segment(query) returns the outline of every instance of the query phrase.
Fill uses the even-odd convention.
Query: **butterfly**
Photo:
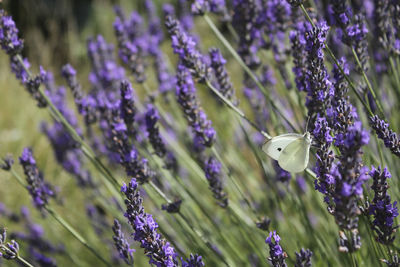
[[[290,133],[280,135],[269,139],[263,144],[262,149],[265,153],[274,159],[278,161],[279,166],[283,169],[289,172],[296,173],[301,172],[306,169],[309,161],[309,151],[311,146],[312,140],[309,131],[304,134]]]

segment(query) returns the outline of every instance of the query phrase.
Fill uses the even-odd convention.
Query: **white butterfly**
[[[301,172],[306,169],[309,161],[309,151],[311,146],[312,140],[309,132],[307,132],[303,135],[294,133],[290,133],[277,136],[267,140],[262,146],[262,150],[268,155],[274,159],[278,161],[279,166],[283,169],[289,172],[296,173]]]

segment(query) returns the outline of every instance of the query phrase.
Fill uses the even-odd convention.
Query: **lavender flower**
[[[128,132],[127,127],[120,115],[120,110],[123,109],[123,101],[122,101],[116,105],[109,106],[110,116],[107,121],[105,121],[106,136],[109,141],[110,139],[109,147],[110,151],[112,151],[117,158],[117,161],[124,167],[127,174],[137,179],[141,183],[147,182],[155,176],[155,172],[150,169],[148,165],[148,160],[140,156],[135,146],[131,144],[131,143],[128,137]]]
[[[182,64],[189,70],[192,76],[196,78],[200,82],[204,82],[209,79],[210,75],[210,69],[205,60],[203,56],[196,47],[196,44],[192,37],[187,34],[183,29],[179,22],[171,16],[167,16],[165,23],[172,40],[172,46],[174,53],[178,55]]]
[[[32,77],[28,74],[27,70],[29,70],[30,64],[26,58],[22,60],[22,63],[18,60],[17,56],[13,56],[10,58],[11,70],[15,74],[16,78],[20,80],[28,92],[37,102],[37,107],[43,108],[47,106],[47,102],[40,92],[39,89],[41,82],[41,78],[38,76]]]
[[[235,95],[234,89],[229,76],[225,67],[226,61],[223,57],[219,49],[215,48],[211,48],[209,52],[211,60],[211,67],[213,68],[214,72],[218,85],[217,87],[223,96],[232,101],[234,105],[238,105],[238,102],[234,95]]]
[[[360,74],[363,70],[365,72],[369,69],[367,64],[369,59],[368,46],[367,37],[368,29],[366,24],[365,17],[361,14],[357,14],[354,18],[354,25],[347,27],[347,35],[351,42],[360,61],[361,70],[358,65],[356,69]]]
[[[11,241],[6,243],[6,237],[7,237],[5,228],[1,234],[0,232],[0,258],[3,258],[7,260],[12,260],[17,258],[18,256],[19,249],[19,245],[15,240],[11,240]]]
[[[141,16],[137,12],[133,12],[128,20],[125,20],[124,17],[117,16],[114,23],[114,29],[115,33],[118,43],[119,51],[119,55],[123,62],[127,65],[129,69],[133,74],[137,82],[140,83],[144,82],[146,80],[146,76],[145,72],[146,66],[145,57],[148,49],[147,44],[148,41],[145,38],[142,33],[143,23]]]
[[[333,171],[335,178],[335,188],[331,193],[334,204],[332,203],[329,208],[330,212],[335,216],[336,221],[341,229],[346,229],[351,231],[351,240],[342,233],[340,242],[341,244],[340,250],[352,252],[360,248],[361,245],[358,233],[358,217],[360,211],[357,203],[362,196],[363,190],[362,186],[368,178],[366,174],[367,168],[363,167],[362,158],[362,147],[369,143],[369,135],[362,127],[355,109],[341,91],[347,92],[346,85],[348,84],[343,82],[343,76],[335,74],[336,81],[335,88],[335,96],[332,103],[335,109],[332,115],[334,123],[333,128],[336,133],[334,145],[338,147],[340,154],[338,163]],[[334,72],[338,71],[336,67]]]
[[[108,98],[114,94],[112,93],[119,91],[120,82],[125,78],[125,74],[124,69],[117,64],[115,58],[113,54],[114,48],[112,44],[108,44],[100,34],[97,38],[90,38],[87,43],[88,55],[92,66],[92,70],[89,75],[89,79],[95,89],[95,93],[100,90],[106,93],[106,97]]]
[[[279,66],[284,66],[284,62],[286,61],[287,48],[285,44],[285,34],[289,26],[292,11],[291,7],[287,2],[283,1],[276,0],[272,0],[265,3],[258,19],[258,23],[264,25],[263,28],[264,32],[268,35],[271,48],[274,53],[274,57],[277,62]],[[284,70],[284,68],[280,68],[280,70]]]
[[[202,144],[208,147],[212,146],[215,140],[216,133],[206,115],[199,105],[196,98],[196,94],[193,80],[187,68],[180,64],[178,67],[177,76],[177,83],[176,94],[178,102],[181,106],[185,115],[185,116],[195,135],[197,137],[201,140]]]
[[[65,252],[64,246],[61,244],[56,245],[52,243],[44,237],[45,231],[42,226],[32,221],[28,207],[22,207],[21,212],[20,221],[24,223],[24,232],[14,232],[10,234],[11,239],[16,239],[24,242],[24,243],[29,245],[28,249],[38,256],[40,256],[37,251],[39,251],[42,253],[46,252],[51,253],[61,253]],[[44,256],[43,259],[45,258],[50,259]],[[37,257],[40,259],[42,257]]]
[[[30,65],[27,59],[22,58],[21,54],[23,47],[23,40],[18,38],[18,30],[11,16],[7,16],[4,10],[0,10],[0,44],[3,50],[9,55],[11,68],[17,79],[21,81],[21,82],[27,90],[37,102],[38,107],[46,107],[47,103],[39,91],[40,81],[39,77],[34,77],[29,73],[29,69]]]
[[[51,258],[46,256],[40,252],[35,249],[31,247],[29,248],[29,252],[32,257],[40,266],[53,267],[57,267],[57,264],[55,260]]]
[[[181,258],[182,263],[182,267],[200,267],[205,266],[205,265],[202,259],[202,256],[195,254],[190,254],[190,257],[185,261]]]
[[[221,178],[221,163],[218,162],[215,158],[211,157],[210,156],[206,162],[205,161],[204,169],[205,175],[209,183],[209,187],[212,192],[214,197],[217,201],[218,205],[219,205],[225,209],[228,205],[228,201],[227,194],[221,190],[223,189]]]
[[[3,160],[3,163],[0,163],[0,169],[2,169],[6,171],[12,170],[11,169],[11,168],[14,163],[14,161],[12,155],[6,155]]]
[[[88,125],[93,123],[97,121],[98,114],[95,105],[94,100],[90,95],[84,98],[81,86],[78,81],[76,77],[76,72],[74,68],[69,64],[62,67],[62,76],[66,79],[67,83],[73,94],[74,100],[80,114],[84,116],[86,125]]]
[[[125,238],[123,231],[122,233],[121,225],[117,219],[114,219],[114,224],[112,228],[114,234],[113,238],[115,246],[118,251],[120,255],[120,258],[124,260],[128,265],[133,265],[134,260],[133,256],[133,252],[136,250],[130,248],[130,246],[128,242]]]
[[[194,15],[203,15],[208,12],[210,11],[210,5],[209,0],[197,0],[192,3],[191,10]]]
[[[221,18],[223,23],[224,22],[228,22],[232,19],[231,18],[229,14],[225,0],[195,0],[192,4],[191,8],[192,14],[197,15],[204,15],[205,13],[212,12],[222,16]]]
[[[156,125],[160,117],[159,116],[158,112],[154,107],[153,105],[149,104],[147,108],[146,117],[146,126],[150,142],[156,154],[160,157],[164,157],[166,153],[166,150],[164,142],[161,137],[157,125]]]
[[[394,226],[394,219],[399,215],[397,205],[397,201],[391,203],[391,198],[387,191],[389,187],[386,180],[392,177],[386,167],[381,171],[381,167],[375,168],[373,165],[369,173],[373,180],[371,188],[375,193],[374,199],[369,207],[368,211],[371,216],[372,214],[374,218],[373,222],[373,229],[378,236],[377,241],[385,245],[392,244],[395,238],[394,234],[396,230],[399,226]]]
[[[379,138],[384,141],[384,145],[391,150],[392,153],[397,156],[400,157],[400,142],[398,138],[396,133],[392,131],[389,127],[389,124],[382,120],[376,115],[370,117],[371,126],[375,131],[378,137]]]
[[[232,25],[239,37],[238,52],[241,57],[246,65],[253,70],[257,69],[261,62],[257,55],[258,47],[260,43],[260,38],[261,34],[257,24],[257,20],[260,10],[260,6],[258,5],[258,1],[252,0],[248,1],[240,0],[234,0],[233,3],[233,7],[234,13],[232,19]]]
[[[136,135],[136,131],[134,126],[136,111],[136,109],[134,101],[134,95],[133,90],[130,83],[125,80],[121,82],[120,91],[121,96],[120,109],[120,115],[122,118],[124,122],[127,127],[127,132],[128,136],[133,137],[137,136]]]
[[[180,211],[180,207],[182,203],[182,201],[183,200],[179,199],[173,202],[165,204],[162,205],[162,210],[166,210],[169,213],[179,213]]]
[[[128,185],[124,184],[120,190],[125,194],[126,198],[125,200],[126,208],[125,216],[132,227],[134,240],[140,242],[141,246],[145,250],[145,254],[150,258],[149,263],[158,266],[178,266],[176,250],[157,232],[158,225],[151,215],[145,212],[142,204],[143,200],[139,194],[138,185],[134,177]]]
[[[375,35],[381,46],[386,52],[392,52],[393,44],[394,43],[393,36],[394,29],[392,27],[390,11],[390,0],[374,0],[375,9],[374,10]]]
[[[396,267],[400,266],[400,258],[399,258],[397,253],[392,253],[394,252],[390,251],[391,253],[391,258],[390,260],[382,259],[382,262],[386,263],[386,266],[391,267]]]
[[[176,79],[172,72],[168,71],[168,68],[167,68],[165,56],[162,51],[158,51],[155,55],[154,67],[156,71],[157,75],[157,78],[159,86],[159,92],[164,96],[176,86]]]
[[[322,115],[329,104],[329,97],[333,95],[334,89],[329,79],[326,68],[324,64],[324,56],[323,49],[325,46],[326,35],[329,28],[325,22],[320,22],[318,25],[305,33],[306,46],[308,67],[306,74],[306,83],[308,86],[306,89],[308,97],[306,103],[311,124],[313,125],[318,114]]]
[[[276,180],[283,183],[288,183],[291,179],[291,174],[288,172],[279,167],[278,162],[276,161],[274,161],[274,167],[276,174]]]
[[[305,33],[310,25],[306,22],[301,22],[296,25],[296,30],[290,32],[289,36],[290,38],[292,49],[292,53],[294,66],[292,70],[295,75],[295,81],[298,91],[307,91],[308,87],[306,75],[307,69],[307,54],[304,53],[306,45]]]
[[[297,7],[303,4],[304,0],[287,0],[288,3],[293,7]]]
[[[146,9],[148,12],[148,29],[149,37],[148,52],[153,55],[159,51],[160,51],[159,47],[164,38],[163,32],[159,16],[158,16],[156,8],[152,0],[146,0],[145,3]]]
[[[333,151],[330,150],[330,147],[333,142],[333,139],[331,135],[331,129],[328,124],[328,122],[325,117],[321,117],[316,120],[313,133],[314,139],[313,139],[317,144],[318,148],[316,154],[317,159],[316,166],[315,170],[318,178],[315,182],[315,189],[324,194],[328,195],[334,187],[335,182],[334,177],[331,173],[331,171],[334,165],[334,156]],[[328,202],[328,199],[325,199],[325,202]]]
[[[44,132],[48,138],[52,146],[57,161],[66,171],[74,176],[80,186],[94,186],[90,172],[83,168],[83,154],[79,148],[80,144],[76,142],[72,136],[66,131],[64,126],[59,122],[55,121],[51,126],[47,123],[42,123],[41,128],[42,132]],[[47,90],[47,94],[49,95],[52,102],[69,123],[76,130],[78,134],[82,135],[82,131],[78,125],[78,120],[73,111],[68,108],[66,100],[66,90],[62,87],[56,88],[52,74],[41,68],[41,79]]]
[[[96,205],[91,204],[87,204],[85,208],[87,216],[90,220],[90,222],[95,232],[98,236],[101,236],[109,230],[110,226],[110,225],[107,219],[106,212],[102,206],[95,204]]]
[[[18,32],[19,32],[12,17],[6,15],[4,10],[0,10],[0,44],[2,48],[5,52],[11,56],[13,56],[17,54],[20,54],[23,48],[23,40],[18,38]]]
[[[159,114],[156,108],[152,105],[148,103],[147,110],[145,115],[146,127],[148,135],[149,140],[157,156],[164,158],[165,166],[166,168],[171,170],[175,173],[177,173],[178,169],[177,161],[174,155],[171,151],[167,151],[165,144],[159,132],[159,127],[158,129],[157,123],[160,118]]]
[[[270,219],[266,217],[262,217],[260,221],[256,222],[256,227],[264,231],[268,231],[269,229],[269,227],[271,223],[271,219]]]
[[[296,260],[295,267],[312,267],[311,258],[313,254],[309,249],[306,249],[306,251],[303,247],[298,254],[298,252],[295,252],[296,256]]]
[[[51,185],[44,181],[44,179],[37,166],[31,150],[30,148],[24,148],[21,156],[19,160],[24,170],[28,184],[27,188],[32,197],[34,206],[41,211],[45,209],[51,197],[55,197],[55,193]]]
[[[285,260],[287,256],[280,245],[279,246],[280,238],[278,234],[276,234],[276,231],[272,231],[274,232],[270,232],[268,237],[267,237],[265,241],[269,246],[270,252],[269,250],[270,255],[270,259],[269,257],[268,259],[274,267],[285,267],[287,266]]]

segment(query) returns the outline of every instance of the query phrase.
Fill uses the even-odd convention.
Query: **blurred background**
[[[19,36],[25,40],[23,55],[29,58],[34,73],[39,72],[39,66],[43,66],[47,70],[52,71],[58,84],[65,84],[61,77],[61,67],[67,63],[71,63],[78,71],[77,75],[84,89],[89,85],[88,78],[90,63],[87,57],[86,44],[88,38],[99,34],[103,35],[108,42],[116,44],[112,25],[115,18],[113,6],[121,5],[127,14],[134,10],[142,12],[144,8],[144,1],[124,0],[120,1],[90,0],[40,0],[36,1],[16,0],[4,0],[0,5],[14,19],[19,30]],[[104,222],[101,217],[103,211],[97,207],[86,205],[84,196],[76,188],[76,181],[57,164],[51,147],[46,137],[40,130],[41,121],[52,121],[47,109],[38,109],[36,104],[10,71],[9,59],[5,53],[0,52],[0,157],[4,157],[8,153],[12,154],[16,163],[24,147],[32,147],[39,167],[43,172],[45,179],[56,185],[59,191],[59,195],[65,197],[57,208],[67,221],[74,225],[79,232],[84,234],[90,243],[96,243],[98,248],[105,248],[100,253],[105,252],[112,241],[111,230],[107,240],[100,240],[92,227],[99,228]],[[74,262],[76,266],[94,266],[99,262],[88,251],[57,223],[50,217],[44,218],[33,208],[29,194],[23,189],[9,173],[1,171],[0,176],[0,227],[6,226],[9,234],[20,230],[29,231],[26,224],[5,220],[1,213],[11,212],[20,217],[24,206],[30,210],[31,222],[40,224],[45,229],[43,237],[51,241],[54,246],[65,246],[70,253],[68,256],[53,254],[59,266],[65,266]],[[135,259],[137,266],[147,265],[148,260],[141,251]],[[0,260],[0,265],[9,266],[18,266],[16,262],[5,262]],[[161,15],[161,5],[166,1],[154,1]],[[16,170],[22,175],[22,170],[19,164],[15,164]],[[86,265],[81,265],[78,259],[85,259]],[[107,223],[111,225],[112,220],[110,216]],[[72,99],[70,107],[74,107]],[[23,247],[25,242],[20,242]],[[102,246],[99,242],[104,242]]]

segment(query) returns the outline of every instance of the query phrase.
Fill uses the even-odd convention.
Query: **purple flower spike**
[[[159,84],[159,89],[160,93],[164,95],[168,92],[174,89],[176,85],[176,79],[172,72],[168,71],[165,56],[161,50],[159,50],[155,55],[155,60],[154,64],[157,75],[157,79]]]
[[[228,200],[227,195],[226,193],[222,191],[223,187],[221,179],[221,163],[216,160],[215,158],[211,157],[205,162],[205,163],[204,169],[205,175],[209,183],[209,187],[212,192],[214,197],[218,202],[217,202],[221,207],[226,208],[228,205]]]
[[[295,267],[312,267],[311,258],[313,254],[309,249],[306,249],[302,248],[299,253],[295,251],[296,259]]]
[[[165,23],[172,40],[172,46],[174,53],[178,55],[182,63],[191,73],[199,82],[204,82],[210,78],[211,71],[205,60],[203,55],[200,53],[196,47],[196,44],[192,37],[187,34],[181,26],[179,21],[175,19],[171,16],[167,16]]]
[[[265,242],[269,245],[270,251],[270,258],[268,258],[268,259],[274,267],[287,267],[285,260],[287,256],[280,245],[279,246],[280,239],[279,235],[274,231],[270,232],[268,237],[267,237]]]
[[[4,10],[0,10],[0,44],[2,48],[5,52],[11,56],[21,53],[21,52],[23,48],[23,40],[18,38],[18,32],[19,32],[12,17],[6,15]]]
[[[205,266],[205,265],[202,259],[202,256],[200,256],[196,254],[190,254],[190,257],[185,261],[182,259],[181,258],[182,263],[182,267],[201,267]]]
[[[24,148],[21,156],[19,159],[20,163],[23,167],[26,178],[28,185],[28,189],[30,193],[33,200],[33,204],[34,204],[36,208],[43,212],[51,197],[55,197],[54,191],[51,185],[45,182],[44,179],[37,166],[31,150],[30,148]]]
[[[135,137],[136,133],[134,125],[136,112],[136,109],[134,101],[134,95],[133,90],[130,83],[129,82],[125,80],[121,82],[121,86],[120,93],[121,91],[120,113],[122,118],[127,128],[127,132],[128,136]]]
[[[12,155],[6,155],[4,159],[3,158],[3,163],[0,163],[0,169],[2,169],[6,171],[9,171],[14,163],[14,159],[13,159]]]
[[[303,5],[304,0],[287,0],[288,3],[293,7],[297,7],[301,5],[302,3]]]
[[[374,198],[368,209],[368,213],[374,217],[372,229],[378,234],[377,241],[386,245],[392,244],[395,238],[394,234],[396,230],[399,226],[395,226],[394,223],[395,218],[399,215],[397,205],[397,201],[391,203],[391,198],[387,191],[389,187],[387,180],[392,177],[387,168],[381,169],[381,167],[375,168],[373,165],[369,173],[373,180],[371,188],[375,192]]]
[[[166,210],[169,213],[179,213],[180,211],[180,207],[182,203],[182,202],[181,198],[170,203],[164,204],[162,204],[162,210]]]
[[[130,248],[130,246],[128,242],[125,238],[123,231],[122,233],[121,225],[117,219],[115,219],[114,222],[112,229],[114,233],[113,239],[116,248],[119,253],[121,259],[122,259],[129,265],[133,265],[134,262],[133,253],[135,250]]]
[[[216,133],[211,124],[211,121],[207,119],[206,115],[199,105],[199,104],[196,98],[196,93],[193,80],[187,68],[179,64],[177,74],[177,85],[176,94],[178,101],[182,108],[186,118],[194,133],[197,138],[201,139],[202,144],[208,147],[212,146],[215,140]]]
[[[90,105],[91,101],[91,95],[84,98],[81,86],[77,79],[76,74],[76,70],[69,64],[65,64],[62,68],[61,74],[66,80],[69,87],[73,94],[74,100],[80,114],[84,116],[86,125],[88,125],[93,123],[97,121],[98,115],[94,103]]]
[[[228,99],[232,101],[234,105],[238,105],[238,102],[236,98],[235,100],[235,94],[232,83],[231,83],[229,75],[225,67],[226,61],[223,57],[219,49],[215,48],[211,48],[209,52],[211,60],[211,65],[214,71],[215,76],[218,84],[217,88],[221,93],[224,96]]]
[[[112,44],[107,43],[103,37],[100,35],[95,38],[90,38],[87,43],[88,55],[92,66],[92,70],[89,75],[89,79],[93,86],[98,90],[103,89],[101,90],[108,93],[113,92],[118,92],[121,81],[125,78],[125,74],[124,69],[117,64],[114,55],[114,48]]]
[[[4,228],[1,234],[0,232],[0,258],[3,258],[7,260],[12,260],[17,258],[18,256],[19,249],[19,245],[15,240],[11,240],[11,241],[6,243],[7,234],[5,229]]]
[[[135,77],[136,81],[139,83],[143,83],[146,79],[146,73],[145,75],[146,66],[145,57],[147,53],[148,49],[148,42],[147,38],[143,34],[143,20],[139,14],[133,11],[131,15],[128,19],[125,19],[125,16],[119,16],[118,13],[114,23],[114,29],[116,37],[118,42],[119,52],[119,56],[121,59],[128,67]]]
[[[140,243],[140,246],[145,249],[145,254],[150,258],[149,263],[158,266],[178,266],[176,250],[157,232],[158,225],[153,218],[151,214],[147,214],[144,210],[142,197],[139,195],[137,179],[132,179],[129,185],[125,185],[120,189],[126,196],[125,202],[126,208],[125,216],[132,227],[134,240]]]
[[[18,80],[22,83],[28,92],[37,102],[37,106],[41,108],[46,107],[47,103],[41,94],[39,90],[41,80],[39,76],[35,77],[29,73],[30,64],[27,58],[22,59],[21,53],[23,48],[23,40],[18,38],[18,30],[11,16],[7,16],[4,11],[5,10],[0,10],[0,44],[3,50],[9,55],[11,70],[15,75]]]
[[[261,63],[259,57],[257,56],[257,52],[260,46],[261,40],[260,41],[261,32],[259,26],[257,22],[261,8],[258,1],[250,0],[251,1],[239,0],[234,0],[233,3],[233,7],[234,13],[232,17],[232,25],[236,31],[239,37],[239,41],[237,50],[246,65],[253,70],[257,69]]]
[[[146,117],[145,115],[146,121],[146,126],[149,137],[150,142],[156,154],[160,157],[164,157],[167,151],[166,150],[164,142],[161,137],[159,131],[157,124],[157,123],[160,118],[160,117],[157,110],[153,105],[149,104],[147,108]]]
[[[210,11],[210,5],[209,0],[196,0],[192,3],[191,10],[194,15],[203,15],[208,12]]]
[[[396,133],[392,131],[389,127],[389,123],[387,123],[383,120],[382,120],[376,115],[371,117],[370,116],[371,126],[375,131],[379,139],[383,140],[385,146],[390,149],[393,154],[399,157],[400,157],[400,142]]]

